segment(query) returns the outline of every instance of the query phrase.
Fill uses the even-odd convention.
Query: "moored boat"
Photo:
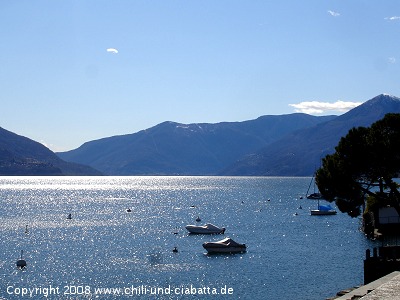
[[[322,195],[320,193],[316,192],[315,193],[309,194],[305,197],[308,199],[315,200],[319,199],[323,199]]]
[[[312,210],[310,211],[311,215],[334,215],[338,212],[329,205],[319,205],[319,202],[317,208],[318,209]]]
[[[306,197],[307,199],[316,200],[323,199],[323,197],[321,193],[318,190],[316,186],[315,179],[314,175],[311,179],[309,186],[306,193]],[[309,193],[311,186],[314,182],[314,189],[313,193],[309,194]]]
[[[188,225],[185,227],[190,233],[197,234],[224,234],[225,230],[225,228],[223,227],[221,228],[209,223],[206,224],[201,226],[193,225]]]
[[[247,248],[245,244],[241,244],[236,242],[230,238],[226,238],[216,242],[207,242],[203,243],[203,247],[209,252],[207,253],[241,253],[246,252],[246,248]]]

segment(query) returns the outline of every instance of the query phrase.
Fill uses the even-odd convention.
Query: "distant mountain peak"
[[[332,120],[298,131],[275,142],[268,145],[251,156],[244,157],[233,164],[224,170],[220,175],[246,175],[269,176],[307,176],[312,175],[315,170],[315,166],[321,161],[321,157],[334,152],[334,149],[341,137],[345,136],[351,128],[360,126],[367,127],[373,123],[381,119],[388,113],[400,113],[400,98],[385,94],[381,94],[369,100]]]
[[[386,92],[375,97],[368,101],[367,102],[385,101],[400,101],[400,98],[393,95],[387,94]]]
[[[365,102],[353,109],[346,113],[345,115],[351,115],[369,113],[378,115],[382,113],[384,115],[380,116],[383,117],[386,112],[391,111],[396,111],[400,101],[400,98],[395,96],[383,93],[383,94],[378,95],[371,99]],[[359,125],[367,126],[367,124],[361,124]]]
[[[390,97],[399,99],[399,98],[393,95],[387,93],[383,93],[378,96],[389,96]]]

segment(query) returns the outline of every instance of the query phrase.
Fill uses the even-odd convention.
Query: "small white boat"
[[[337,211],[332,209],[333,210],[322,210],[318,209],[316,210],[311,210],[311,215],[336,215],[337,213]]]
[[[226,238],[216,242],[207,242],[203,243],[203,247],[209,252],[207,253],[241,253],[246,252],[246,248],[247,248],[245,244],[241,244],[236,242],[230,238]]]
[[[209,223],[201,226],[193,225],[188,225],[185,227],[190,233],[197,234],[222,234],[225,232],[225,228],[224,227],[220,228],[212,224]]]
[[[329,205],[319,205],[319,200],[318,203],[317,209],[312,210],[310,211],[311,215],[334,215],[338,212]]]

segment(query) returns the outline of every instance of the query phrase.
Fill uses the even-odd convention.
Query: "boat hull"
[[[322,200],[324,199],[320,193],[314,193],[306,196],[307,199],[316,200]]]
[[[218,228],[213,226],[207,227],[209,226],[203,226],[187,225],[185,228],[192,234],[224,234],[225,230],[225,228]]]
[[[203,245],[203,246],[207,251],[209,253],[242,253],[246,252],[246,246],[236,247],[207,247]]]
[[[191,229],[185,228],[190,232],[188,233],[195,234],[223,234],[223,231],[222,230],[216,231],[205,230],[199,229]]]
[[[236,242],[229,238],[228,238],[223,239],[223,240],[215,242],[207,242],[203,243],[203,248],[205,248],[208,252],[209,253],[241,253],[246,252],[246,248],[247,248],[245,244],[241,244]]]
[[[333,215],[337,214],[336,210],[325,210],[327,211],[321,210],[311,210],[311,215]]]

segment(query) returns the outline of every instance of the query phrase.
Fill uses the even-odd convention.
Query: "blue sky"
[[[240,121],[257,118],[262,115],[286,114],[301,111],[313,114],[338,114],[381,93],[400,96],[400,2],[396,0],[375,1],[267,0],[258,1],[240,0],[65,0],[2,0],[0,4],[1,45],[0,50],[0,127],[43,143],[55,152],[77,148],[84,142],[104,137],[137,132],[167,120],[185,123]]]

